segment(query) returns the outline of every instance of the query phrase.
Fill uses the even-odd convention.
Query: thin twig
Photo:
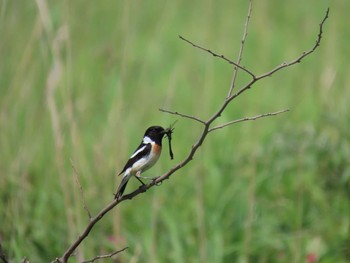
[[[321,22],[319,26],[319,32],[316,41],[314,45],[311,49],[307,51],[302,53],[300,56],[293,60],[289,62],[285,62],[268,72],[256,77],[256,81],[266,77],[270,76],[274,73],[282,69],[299,63],[307,56],[315,51],[320,44],[322,37],[323,32],[323,28],[324,24],[327,19],[329,15],[329,8],[328,8],[325,16]]]
[[[208,132],[211,132],[215,130],[220,129],[233,124],[246,121],[250,121],[255,120],[266,117],[278,115],[282,113],[288,112],[289,110],[290,109],[285,109],[283,110],[282,110],[275,112],[268,113],[262,114],[255,116],[251,117],[247,117],[231,121],[221,125],[216,126],[212,128],[210,128]]]
[[[129,248],[127,247],[126,247],[122,249],[109,254],[104,255],[100,255],[95,257],[91,259],[82,261],[81,263],[87,263],[94,262],[101,259],[110,258],[126,250],[127,249]]]
[[[196,117],[180,113],[175,111],[171,111],[163,109],[160,108],[159,111],[171,114],[180,116],[181,117],[190,119],[194,120],[203,124],[205,124],[205,121],[202,120]]]
[[[88,215],[90,221],[92,218],[91,214],[87,206],[83,189],[79,179],[79,176],[77,171],[72,160],[73,159],[70,159],[72,170],[73,168],[74,174],[75,179],[80,191],[83,203],[83,206]]]
[[[245,67],[238,64],[227,58],[223,55],[220,55],[206,48],[200,46],[189,40],[185,38],[180,35],[179,34],[179,38],[184,41],[190,44],[194,47],[209,53],[215,57],[216,57],[220,58],[242,70],[249,74],[254,80],[255,76],[250,70],[249,70],[245,68]]]
[[[240,49],[237,61],[236,63],[239,65],[240,65],[245,44],[246,38],[248,34],[248,27],[251,16],[252,10],[252,0],[250,0],[249,3],[248,13],[245,24],[244,29],[243,37],[241,43]],[[232,80],[229,92],[227,96],[227,98],[231,96],[234,88],[238,72],[238,71],[237,67],[234,67],[234,71]]]

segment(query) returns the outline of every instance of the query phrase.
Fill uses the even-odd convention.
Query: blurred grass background
[[[0,173],[0,240],[9,258],[17,263],[25,256],[32,262],[47,262],[62,254],[88,223],[70,161],[76,166],[90,211],[95,214],[111,200],[120,178],[115,176],[140,141],[146,127],[155,124],[168,127],[177,117],[158,112],[158,108],[175,110],[205,119],[212,115],[226,96],[232,75],[232,66],[194,48],[178,39],[179,34],[228,57],[237,58],[248,6],[248,1],[126,1],[16,1],[2,0],[0,16]],[[314,44],[319,24],[327,7],[331,8],[320,48],[300,64],[261,82],[230,105],[219,121],[223,123],[238,118],[288,108],[292,111],[277,117],[239,124],[211,134],[192,162],[166,182],[129,202],[123,203],[97,225],[71,261],[85,259],[129,246],[117,259],[124,262],[350,262],[350,140],[349,85],[350,29],[347,21],[350,2],[345,0],[334,1],[296,0],[293,4],[276,0],[255,1],[243,60],[243,64],[258,74],[266,72],[280,63],[294,58]],[[170,162],[167,147],[157,165],[145,175],[150,176],[160,175],[184,158],[199,134],[200,125],[181,118],[176,125],[173,141],[175,160]],[[242,85],[248,79],[240,72],[237,85]],[[137,181],[128,185],[127,192],[138,187]]]

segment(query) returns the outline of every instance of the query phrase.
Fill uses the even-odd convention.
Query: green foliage
[[[167,127],[178,118],[159,112],[158,108],[174,110],[205,119],[212,115],[226,96],[232,75],[232,67],[225,62],[191,47],[176,37],[180,34],[227,57],[237,57],[248,7],[246,1],[157,1],[152,4],[146,1],[79,1],[1,1],[0,18],[0,241],[10,259],[17,263],[25,256],[32,262],[47,262],[61,255],[68,246],[81,232],[88,222],[70,160],[77,169],[89,209],[94,215],[111,200],[120,178],[115,176],[141,139],[145,128],[155,124]],[[349,64],[349,31],[345,22],[350,4],[344,0],[339,5],[333,4],[320,48],[299,65],[289,68],[258,84],[232,103],[218,120],[222,123],[238,118],[288,108],[292,111],[281,116],[243,123],[212,133],[191,163],[162,184],[129,202],[122,203],[101,221],[82,244],[72,262],[90,258],[129,246],[119,257],[124,262],[305,262],[313,254],[322,262],[350,262],[350,165]],[[258,74],[266,72],[280,63],[294,58],[314,44],[319,24],[327,7],[327,1],[295,1],[292,5],[277,0],[273,1],[255,1],[243,61],[245,66]],[[174,162],[169,159],[167,145],[159,162],[145,176],[159,175],[184,158],[200,132],[200,124],[180,118],[173,134]],[[240,71],[237,85],[243,85],[248,78]],[[127,191],[137,188],[139,183],[135,180],[128,185]]]

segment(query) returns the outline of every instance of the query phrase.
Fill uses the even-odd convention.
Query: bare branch
[[[180,116],[181,117],[190,119],[194,120],[203,124],[205,124],[205,121],[202,120],[196,117],[180,113],[175,111],[171,111],[163,109],[160,108],[159,111],[166,113],[167,113]]]
[[[248,34],[248,27],[251,16],[252,8],[252,0],[250,0],[249,3],[248,13],[245,24],[244,28],[243,39],[242,37],[241,45],[237,61],[236,63],[239,65],[241,63],[242,57],[243,52],[246,38]],[[234,71],[232,80],[229,92],[227,96],[227,98],[231,96],[234,88],[238,72],[237,67],[234,67]]]
[[[250,70],[249,70],[245,68],[245,67],[238,64],[227,58],[223,55],[219,55],[210,50],[200,46],[185,38],[180,35],[179,34],[179,38],[184,41],[190,44],[194,47],[209,53],[215,57],[216,57],[220,58],[224,60],[230,64],[233,65],[249,74],[254,80],[255,76]]]
[[[209,129],[209,132],[215,131],[215,130],[223,128],[233,124],[246,121],[250,121],[255,120],[266,117],[278,115],[289,111],[289,109],[286,109],[275,112],[262,114],[255,116],[251,117],[247,117],[231,121],[227,123],[220,125],[214,127]]]
[[[87,206],[83,189],[79,179],[79,176],[77,171],[72,160],[73,159],[70,159],[72,170],[73,168],[74,174],[75,179],[80,191],[83,203],[83,206],[88,215],[89,220],[91,220],[92,217],[90,212]]]
[[[219,113],[219,115],[223,112],[227,105],[234,99],[247,90],[250,89],[253,84],[258,81],[267,77],[271,76],[278,71],[282,70],[283,69],[294,65],[301,62],[304,58],[313,53],[317,48],[320,45],[323,33],[323,28],[324,24],[328,17],[329,13],[329,7],[326,11],[326,13],[319,26],[319,30],[316,41],[313,47],[309,50],[303,53],[295,59],[289,62],[285,62],[270,71],[258,76],[252,80],[247,84],[235,93],[225,100],[225,102],[221,107],[218,112],[212,116],[211,120],[215,120],[217,113]]]
[[[89,223],[83,231],[82,233],[71,245],[64,253],[62,257],[57,261],[59,262],[65,263],[67,262],[69,258],[75,250],[88,235],[96,223],[102,219],[104,215],[116,206],[122,199],[115,199],[104,208],[94,217],[91,218]]]
[[[101,259],[110,258],[126,250],[127,249],[129,248],[127,247],[126,247],[122,249],[109,254],[104,255],[100,255],[95,257],[92,259],[82,261],[81,263],[87,263],[94,262]]]

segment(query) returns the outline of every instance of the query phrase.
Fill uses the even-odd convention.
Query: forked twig
[[[322,37],[324,24],[327,19],[329,15],[329,7],[326,11],[326,13],[319,26],[319,30],[316,41],[312,48],[305,52],[304,52],[295,59],[289,62],[285,62],[271,70],[259,76],[255,77],[249,82],[235,93],[228,97],[221,106],[219,110],[214,114],[213,115],[208,122],[212,122],[219,116],[220,116],[230,102],[246,91],[252,87],[252,85],[261,80],[269,76],[271,76],[275,73],[287,67],[289,67],[301,62],[303,59],[314,52],[320,44]]]
[[[239,65],[241,63],[243,51],[244,49],[246,38],[248,34],[248,27],[251,16],[252,8],[252,0],[250,0],[249,3],[248,13],[245,24],[244,29],[244,31],[241,43],[240,50],[238,56],[237,62],[235,62]],[[227,98],[231,96],[234,88],[238,72],[237,67],[235,66],[232,80],[230,88],[228,93]]]

